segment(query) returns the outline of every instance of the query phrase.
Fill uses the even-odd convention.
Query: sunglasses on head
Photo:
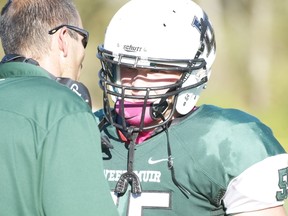
[[[63,25],[58,26],[50,30],[48,33],[51,35],[55,33],[60,29],[64,27],[68,27],[67,28],[76,32],[82,36],[83,37],[82,42],[83,47],[86,48],[88,42],[89,36],[89,32],[85,30],[75,26],[63,24]]]

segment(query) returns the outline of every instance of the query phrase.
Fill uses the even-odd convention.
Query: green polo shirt
[[[103,166],[101,156],[99,131],[94,117],[90,109],[85,102],[68,88],[59,84],[49,77],[48,73],[40,67],[31,64],[17,62],[0,64],[0,216],[36,216],[43,215],[76,216],[117,215],[103,172]]]

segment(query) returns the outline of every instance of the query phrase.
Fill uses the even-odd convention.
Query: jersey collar
[[[30,77],[34,76],[41,77],[45,77],[53,79],[54,78],[53,75],[39,66],[38,66],[31,64],[20,62],[9,62],[1,64],[0,65],[0,79],[10,78],[21,77],[25,77],[23,76]]]

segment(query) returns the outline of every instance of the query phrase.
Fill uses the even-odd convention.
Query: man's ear
[[[58,38],[58,44],[59,48],[63,54],[63,57],[67,57],[68,53],[68,49],[69,41],[68,39],[69,35],[67,28],[63,27],[65,28],[60,29],[59,35]]]

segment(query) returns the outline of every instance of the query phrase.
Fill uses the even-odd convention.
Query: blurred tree
[[[249,33],[250,33],[249,47],[247,51],[249,52],[248,57],[248,71],[250,80],[250,94],[249,103],[253,106],[261,109],[269,107],[271,104],[271,91],[272,87],[269,82],[270,78],[271,72],[272,55],[273,47],[271,43],[273,41],[272,37],[273,11],[273,1],[254,0],[250,3],[252,4]]]

